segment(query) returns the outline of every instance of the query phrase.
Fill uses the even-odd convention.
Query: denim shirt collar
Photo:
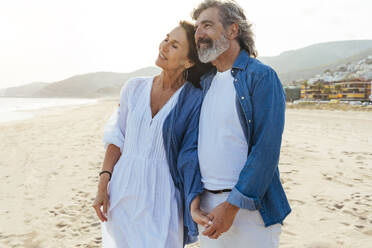
[[[245,50],[241,50],[232,67],[231,73],[234,79],[236,75],[238,70],[245,70],[248,66],[249,63],[251,59],[249,55]],[[208,91],[212,81],[217,71],[217,70],[214,66],[208,73],[204,74],[201,78],[201,84],[203,89],[204,95],[204,97],[207,91]]]
[[[235,78],[236,72],[234,69],[245,70],[247,67],[251,58],[250,57],[248,53],[244,50],[241,50],[232,67],[231,73]],[[201,77],[201,81],[203,81],[208,77],[214,76],[216,74],[217,70],[215,67]]]
[[[247,68],[250,58],[249,54],[244,50],[241,50],[232,67],[234,69],[238,69],[243,70]]]

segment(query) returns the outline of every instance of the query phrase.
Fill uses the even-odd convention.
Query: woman
[[[165,247],[176,248],[195,241],[198,234],[196,225],[191,218],[190,204],[203,189],[200,176],[197,153],[198,124],[202,95],[199,85],[200,76],[211,69],[211,65],[203,65],[198,59],[195,45],[193,25],[186,22],[180,22],[179,26],[172,30],[160,44],[156,65],[162,69],[160,75],[148,78],[136,78],[129,81],[122,90],[118,115],[106,124],[104,142],[108,145],[100,177],[97,196],[93,205],[99,217],[103,222],[103,245],[109,247]],[[192,214],[194,218],[208,222],[206,215],[196,206]]]

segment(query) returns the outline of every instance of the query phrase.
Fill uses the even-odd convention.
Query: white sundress
[[[152,118],[150,99],[153,77],[149,78],[138,78],[130,80],[122,90],[121,95],[120,105],[116,116],[111,117],[105,127],[104,141],[105,145],[114,144],[121,148],[122,154],[115,166],[109,186],[110,204],[108,215],[108,221],[102,224],[102,240],[104,248],[122,248],[126,247],[137,248],[172,248],[183,247],[183,226],[182,209],[180,195],[174,184],[170,173],[163,141],[162,131],[164,120],[177,102],[178,96],[182,88],[178,89],[157,114]]]

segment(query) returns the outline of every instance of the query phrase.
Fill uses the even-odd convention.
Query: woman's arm
[[[122,89],[120,95],[120,103],[118,108],[113,114],[107,122],[104,129],[104,136],[103,140],[105,145],[106,151],[104,160],[102,168],[102,171],[107,171],[113,173],[115,165],[119,159],[124,146],[126,123],[128,112],[128,103],[129,91],[132,86],[129,81]],[[98,217],[101,221],[107,221],[106,215],[109,207],[109,196],[107,191],[107,187],[111,176],[109,173],[104,173],[100,175],[96,199],[94,200],[93,207],[95,210]],[[101,207],[104,207],[102,212]]]
[[[110,179],[110,175],[107,173],[103,173],[100,177],[98,185],[98,189],[96,198],[93,204],[93,208],[95,209],[97,215],[101,221],[107,221],[106,215],[109,207],[109,199],[107,191],[107,186]],[[102,171],[108,171],[112,173],[114,167],[121,155],[120,148],[115,145],[111,144],[110,144],[107,149],[105,154],[104,163],[103,161]],[[101,211],[101,206],[103,206],[103,211]]]
[[[178,153],[177,164],[178,174],[180,175],[185,199],[185,216],[188,216],[192,218],[185,218],[184,222],[188,227],[193,229],[193,231],[197,231],[197,227],[196,223],[201,225],[206,226],[210,220],[207,216],[207,214],[200,210],[199,205],[200,199],[199,195],[204,191],[203,185],[201,181],[201,176],[200,172],[197,148],[198,144],[198,138],[199,120],[202,98],[200,95],[200,98],[193,101],[194,108],[190,114],[185,128],[186,130],[182,140],[179,155]]]
[[[200,225],[205,227],[206,228],[211,224],[212,224],[213,217],[208,215],[209,214],[205,212],[200,209],[200,195],[199,195],[195,197],[191,203],[190,208],[190,210],[193,221]]]

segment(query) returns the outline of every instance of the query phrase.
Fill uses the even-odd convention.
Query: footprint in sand
[[[283,165],[291,165],[293,163],[289,162],[281,162],[278,164]]]
[[[58,209],[56,210],[63,208],[64,207],[63,204],[59,204],[55,206],[54,209]]]
[[[338,204],[334,204],[334,208],[335,207],[338,209],[342,209],[344,206],[344,204],[340,203]]]
[[[363,182],[363,179],[355,178],[353,178],[354,181]]]
[[[306,248],[334,248],[335,246],[333,244],[324,242],[322,241],[316,241],[318,242],[314,242],[306,246]]]
[[[69,224],[62,220],[63,221],[61,221],[58,223],[56,225],[57,228],[63,228],[69,225]]]
[[[322,176],[323,174],[323,178],[324,176],[326,180],[331,181],[333,180],[333,177],[327,174],[323,173]]]
[[[100,225],[100,222],[94,222],[96,223],[92,223],[91,226],[92,227],[96,227]]]
[[[288,200],[292,203],[297,203],[301,205],[304,205],[306,203],[303,201],[294,199],[290,199]]]
[[[294,181],[290,178],[282,178],[280,179],[282,184],[288,183]]]
[[[360,155],[359,154],[356,158],[356,160],[365,160],[365,157],[364,157]]]
[[[66,237],[66,235],[59,233],[58,233],[54,235],[54,238],[58,239],[62,239]]]
[[[283,233],[293,236],[298,236],[296,234],[287,230],[283,230]]]

